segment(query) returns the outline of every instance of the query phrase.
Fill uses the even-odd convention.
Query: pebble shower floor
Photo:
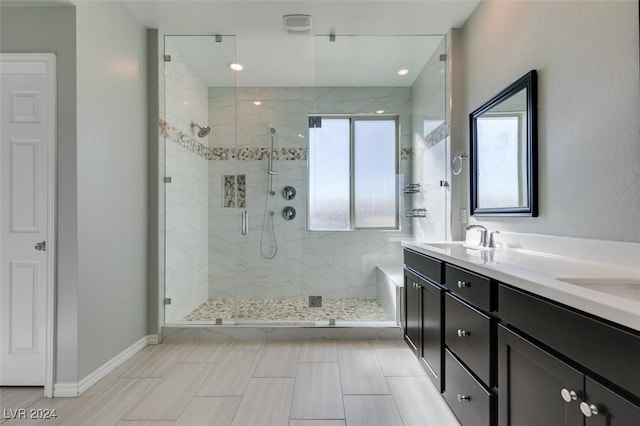
[[[333,319],[345,321],[388,321],[390,316],[376,298],[355,298],[333,299],[329,298],[323,299],[322,307],[309,308],[307,299],[301,298],[281,298],[277,299],[237,299],[238,319],[243,320],[266,321],[317,321]],[[204,303],[190,314],[185,317],[183,321],[203,321],[214,322],[218,319],[226,320],[233,319],[234,311],[234,299],[211,299]]]

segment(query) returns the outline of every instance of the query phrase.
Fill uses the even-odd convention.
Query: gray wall
[[[78,377],[83,378],[147,334],[146,299],[147,281],[147,84],[146,29],[135,20],[127,8],[119,2],[85,2],[76,4],[77,24],[78,189],[78,308],[79,342]]]
[[[464,65],[463,108],[465,130],[461,144],[453,149],[468,152],[468,114],[531,69],[537,69],[539,80],[539,163],[540,215],[536,218],[471,219],[490,228],[511,231],[636,242],[640,241],[640,112],[638,1],[552,2],[525,1],[511,2],[487,0],[479,5],[462,29],[462,60]],[[466,192],[464,204],[456,206],[452,215],[455,220],[459,220],[455,210],[468,205],[468,173],[456,177],[463,180]]]
[[[51,52],[57,55],[57,169],[57,349],[56,383],[76,383],[147,334],[146,298],[147,284],[147,96],[146,31],[122,4],[114,2],[84,3],[75,7],[1,7],[0,12],[0,52]]]
[[[57,368],[57,382],[75,382],[77,378],[78,326],[77,310],[78,276],[77,220],[76,113],[76,15],[74,7],[2,7],[0,11],[0,53],[55,53],[57,60],[57,247]]]

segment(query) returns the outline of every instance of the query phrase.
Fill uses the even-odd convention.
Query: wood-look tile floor
[[[119,367],[78,398],[42,398],[42,388],[0,388],[1,426],[20,425],[54,425],[189,426],[207,425],[220,426],[436,426],[460,425],[427,377],[418,361],[402,341],[313,341],[251,343],[167,343],[147,347]],[[55,410],[56,419],[11,419],[11,412],[24,407],[27,415],[43,410]]]

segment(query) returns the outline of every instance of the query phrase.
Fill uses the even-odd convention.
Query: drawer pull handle
[[[463,402],[472,400],[471,399],[470,396],[462,394],[457,394],[457,398],[459,402]]]
[[[561,391],[561,395],[564,401],[568,403],[572,402],[577,400],[578,396],[576,392],[572,390],[569,390],[565,388],[564,387]]]
[[[598,415],[599,412],[597,407],[593,404],[589,404],[586,402],[581,402],[580,405],[580,409],[585,417],[590,417],[593,415]]]
[[[469,336],[471,334],[470,331],[466,330],[458,329],[457,332],[458,337],[462,337]]]
[[[470,287],[471,284],[472,283],[460,280],[457,283],[458,288],[461,288]]]

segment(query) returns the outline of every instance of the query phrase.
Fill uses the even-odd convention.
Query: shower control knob
[[[282,215],[285,220],[289,221],[294,219],[296,215],[296,211],[293,207],[289,206],[288,206],[284,208],[282,212]]]
[[[282,194],[283,198],[287,200],[291,200],[295,198],[296,194],[296,190],[292,186],[288,186],[284,188],[283,187]]]

